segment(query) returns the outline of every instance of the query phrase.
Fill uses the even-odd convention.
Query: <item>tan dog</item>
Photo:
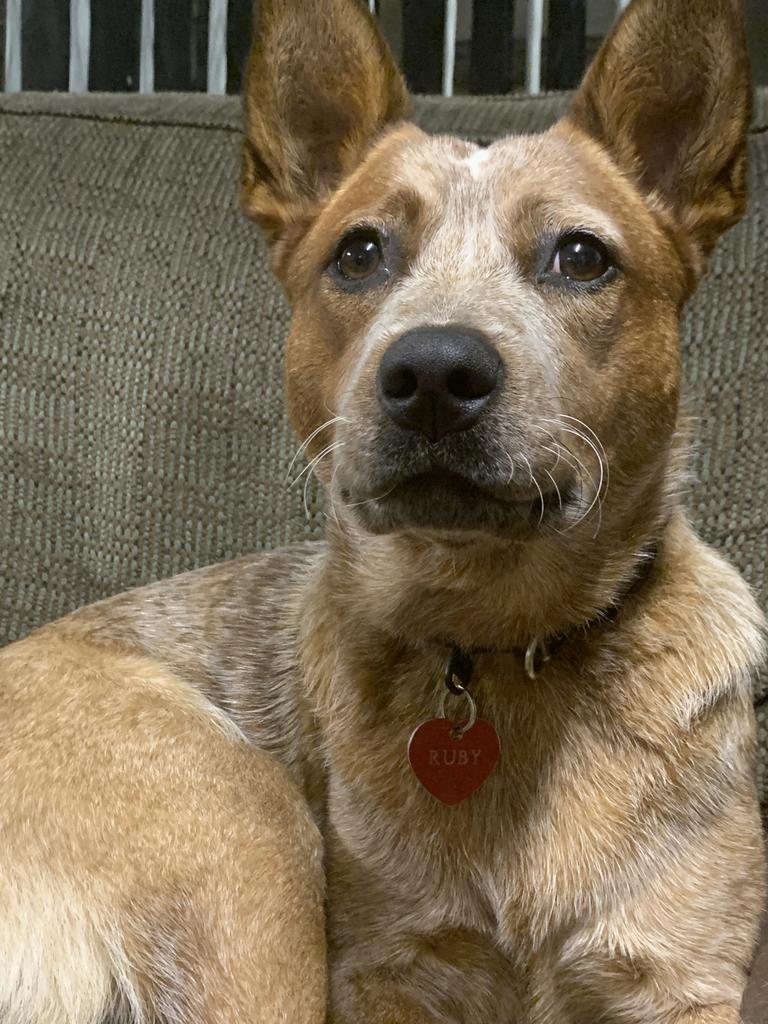
[[[720,233],[743,214],[749,94],[743,28],[732,0],[635,0],[593,64],[566,120],[539,137],[505,139],[485,149],[450,138],[429,138],[409,122],[406,90],[369,16],[356,0],[266,1],[248,83],[243,206],[267,232],[294,313],[286,360],[291,415],[329,492],[329,540],[190,574],[89,607],[5,650],[0,659],[0,1018],[4,1024],[100,1024],[101,1020],[198,1024],[285,1021],[300,1024],[736,1024],[763,894],[760,826],[754,783],[750,676],[761,655],[761,617],[744,582],[692,533],[681,504],[687,442],[679,408],[678,318]],[[449,806],[429,794],[408,766],[409,736],[438,713],[449,659],[451,735],[426,758],[441,788],[489,750],[471,746],[465,685],[501,741],[499,763],[471,797]]]

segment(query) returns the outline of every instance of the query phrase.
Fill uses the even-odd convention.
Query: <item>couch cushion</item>
[[[295,444],[287,428],[281,394],[281,352],[289,313],[269,270],[263,243],[237,208],[240,111],[237,99],[202,96],[81,96],[22,94],[0,97],[0,475],[4,510],[0,520],[0,643],[85,602],[192,567],[322,532],[322,511],[313,486],[308,487],[306,516],[300,486],[289,489],[284,479]],[[768,91],[759,92],[750,144],[752,200],[749,216],[720,245],[708,277],[685,314],[684,346],[689,398],[697,432],[691,506],[698,529],[737,565],[768,605],[766,558],[768,551],[768,349],[764,338],[768,301],[764,258],[768,257]],[[533,98],[423,98],[417,107],[423,126],[486,141],[509,131],[536,131],[553,122],[568,101],[562,95]],[[761,741],[767,742],[765,716],[761,713]]]

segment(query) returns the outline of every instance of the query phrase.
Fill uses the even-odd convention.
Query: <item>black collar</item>
[[[466,648],[447,639],[439,638],[435,641],[448,652],[445,673],[445,685],[456,696],[468,688],[474,673],[474,662],[476,657],[483,654],[512,654],[524,659],[527,674],[532,678],[540,671],[544,664],[577,634],[584,634],[597,627],[613,621],[617,618],[626,600],[643,586],[650,576],[660,555],[658,542],[652,542],[642,549],[634,576],[619,592],[612,603],[590,619],[552,636],[535,639],[528,648],[518,647],[505,648],[479,645]]]

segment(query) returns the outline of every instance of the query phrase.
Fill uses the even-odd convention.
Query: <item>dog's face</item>
[[[656,461],[675,425],[678,372],[676,321],[683,281],[673,247],[638,195],[596,147],[574,133],[558,130],[542,137],[505,139],[486,149],[404,127],[387,135],[328,203],[297,246],[288,268],[295,311],[288,352],[288,381],[299,432],[304,435],[334,414],[333,435],[321,431],[316,451],[338,444],[317,466],[333,484],[335,507],[348,510],[367,530],[378,532],[407,529],[491,531],[516,537],[546,527],[566,531],[589,515],[594,532],[608,473],[604,439],[611,438],[611,462],[640,469]]]
[[[621,531],[662,486],[678,416],[678,314],[719,232],[739,218],[744,204],[744,147],[749,91],[741,55],[742,31],[732,0],[636,0],[593,66],[568,118],[541,136],[506,138],[486,148],[448,137],[430,137],[405,121],[408,97],[371,22],[355,0],[316,0],[295,16],[292,0],[274,0],[265,9],[261,44],[251,63],[244,205],[268,230],[294,312],[287,353],[288,396],[293,421],[331,495],[335,516],[368,533],[424,532],[443,538],[508,537],[594,535],[612,524]],[[293,76],[276,73],[282,63],[314,48],[323,31],[328,41]]]

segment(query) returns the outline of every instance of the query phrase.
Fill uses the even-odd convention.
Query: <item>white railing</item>
[[[528,19],[526,61],[526,91],[533,96],[541,92],[541,81],[542,47],[544,35],[544,0],[529,0],[528,11]]]
[[[69,89],[73,92],[87,92],[90,45],[90,0],[70,0],[70,40]],[[209,0],[207,92],[220,95],[226,91],[226,54],[227,0]],[[545,31],[545,0],[528,0],[527,31],[526,88],[529,94],[535,95],[541,91],[542,50]],[[22,82],[21,24],[23,0],[6,0],[5,91],[20,91]],[[146,94],[154,91],[154,0],[142,0],[141,17],[139,91]],[[445,96],[453,96],[455,70],[459,0],[445,0],[446,10],[443,55],[442,91]],[[630,0],[613,0],[619,11],[627,6]],[[376,0],[368,0],[371,12],[376,13]]]
[[[154,0],[142,0],[141,10],[140,43],[139,93],[152,93],[154,89],[154,55],[155,17]]]
[[[207,92],[215,94],[224,94],[226,90],[226,40],[227,0],[210,0],[209,9],[209,34],[207,76]]]
[[[70,49],[69,72],[69,88],[71,92],[83,92],[88,90],[88,78],[90,46],[91,13],[89,0],[71,0],[70,13]]]
[[[444,96],[452,96],[454,89],[455,65],[458,19],[458,0],[446,0],[446,11],[444,37],[443,60],[442,92]]]
[[[21,0],[6,0],[5,53],[5,88],[9,91],[19,91],[21,87]]]

